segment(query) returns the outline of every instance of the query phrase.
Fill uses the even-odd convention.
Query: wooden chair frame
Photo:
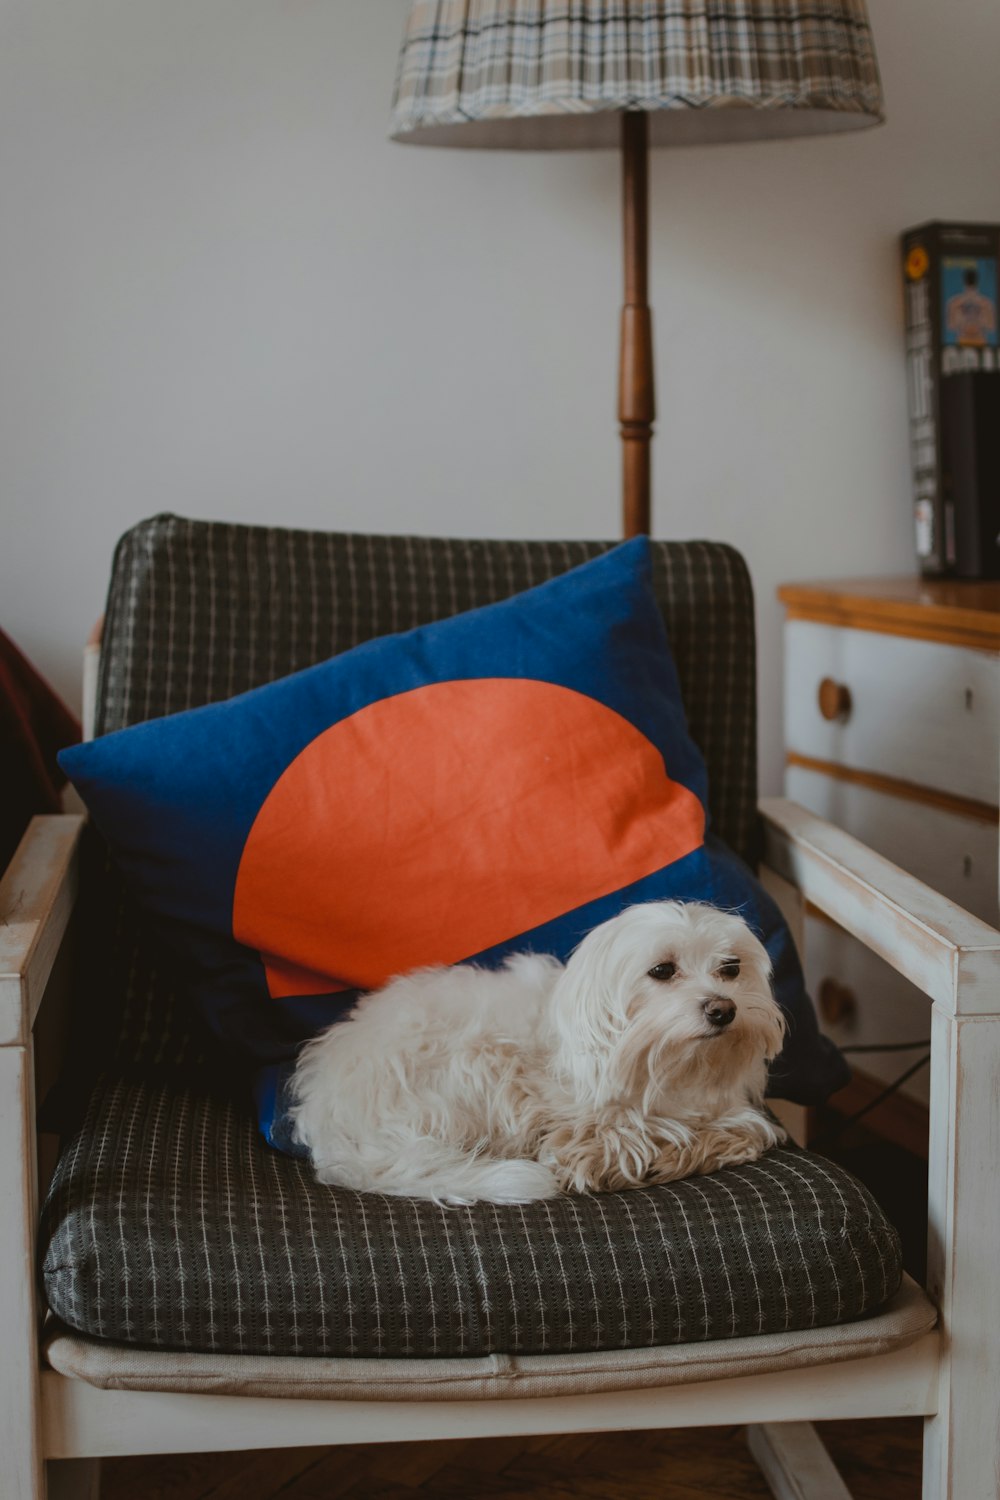
[[[41,1367],[36,1261],[39,1184],[46,1172],[35,1122],[35,1099],[58,1059],[58,1035],[71,980],[71,919],[78,879],[79,817],[35,818],[0,886],[0,1323],[5,1347],[0,1369],[0,1489],[6,1500],[96,1496],[99,1457],[108,1455],[747,1423],[752,1449],[776,1496],[836,1500],[848,1494],[810,1424],[816,1420],[921,1414],[925,1420],[923,1500],[995,1500],[1000,1472],[1000,1329],[995,1272],[1000,1220],[994,1165],[1000,1155],[1000,934],[837,829],[783,798],[763,802],[766,877],[793,915],[810,901],[930,996],[933,1002],[928,1231],[930,1296],[939,1309],[939,1327],[904,1349],[837,1364],[610,1394],[476,1401],[361,1402],[104,1390]]]

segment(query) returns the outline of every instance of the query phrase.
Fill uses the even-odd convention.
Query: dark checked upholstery
[[[45,1282],[50,1303],[64,1322],[98,1337],[170,1348],[317,1355],[466,1355],[561,1352],[652,1346],[816,1327],[862,1316],[880,1305],[899,1285],[899,1243],[865,1189],[840,1168],[802,1150],[775,1149],[756,1164],[662,1187],[514,1207],[483,1204],[460,1209],[317,1186],[307,1167],[266,1147],[242,1102],[213,1093],[207,1081],[155,1075],[140,1079],[119,1076],[94,1093],[86,1122],[65,1149],[46,1215]]]
[[[63,1102],[66,1142],[42,1219],[43,1280],[50,1306],[68,1326],[98,1337],[164,1348],[339,1355],[467,1355],[617,1349],[816,1327],[869,1314],[896,1290],[900,1278],[899,1241],[863,1188],[841,1171],[805,1152],[778,1149],[757,1164],[661,1188],[515,1208],[452,1209],[316,1187],[303,1166],[272,1151],[257,1137],[247,1099],[183,1000],[183,986],[149,942],[95,839],[89,851],[83,929],[89,983],[79,1005],[78,1075],[97,1077],[89,1096]],[[206,523],[162,515],[129,531],[116,552],[105,627],[97,716],[98,733],[244,691],[368,639],[510,595],[597,554],[604,543],[480,542],[333,535]],[[691,729],[708,762],[713,826],[743,857],[754,858],[756,762],[753,601],[744,563],[733,550],[715,543],[659,543],[654,546],[656,586],[676,658]]]

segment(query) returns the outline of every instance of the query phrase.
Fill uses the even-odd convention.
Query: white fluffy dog
[[[784,1018],[771,993],[768,954],[740,918],[705,905],[661,902],[633,906],[589,933],[564,967],[551,957],[517,956],[496,972],[465,965],[416,971],[363,998],[349,1021],[334,1025],[304,1048],[295,1072],[293,1117],[298,1140],[309,1149],[320,1182],[447,1203],[534,1201],[566,1191],[599,1191],[662,1182],[754,1160],[784,1136],[762,1109],[767,1064],[783,1043]]]

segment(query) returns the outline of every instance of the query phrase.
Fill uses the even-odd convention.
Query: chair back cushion
[[[599,555],[613,543],[472,541],[320,533],[195,521],[164,515],[139,524],[122,538],[116,553],[106,615],[96,716],[98,734],[229,697],[307,667],[379,635],[397,632],[508,597]],[[706,759],[714,830],[745,858],[753,859],[755,819],[754,635],[752,593],[744,564],[735,551],[719,543],[653,543],[653,583],[673,650],[692,736]],[[103,1062],[198,1061],[212,1050],[186,1005],[177,1004],[171,975],[161,972],[158,949],[109,868],[91,928],[98,933],[106,1002]]]

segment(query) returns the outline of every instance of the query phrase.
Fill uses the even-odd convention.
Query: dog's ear
[[[627,1027],[631,987],[634,976],[634,957],[614,922],[606,922],[586,936],[569,959],[552,995],[552,1016],[557,1034],[559,1063],[597,1103],[606,1091],[614,1094],[615,1084],[609,1073],[614,1051]]]
[[[752,960],[764,984],[770,985],[772,979],[773,969],[771,957],[763,943],[747,924],[743,940],[749,951]]]

